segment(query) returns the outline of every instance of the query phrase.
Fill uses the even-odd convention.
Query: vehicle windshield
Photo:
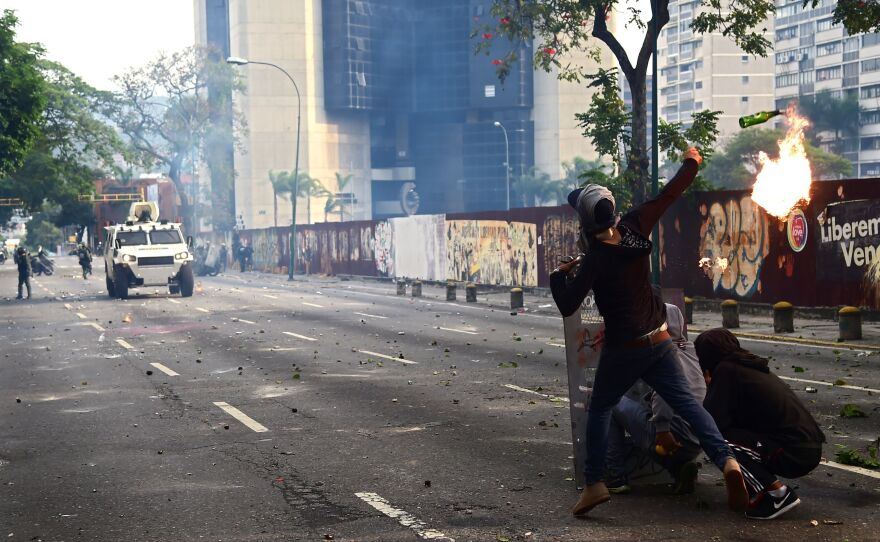
[[[152,245],[161,244],[177,244],[182,243],[181,234],[176,230],[155,230],[150,232],[150,241]]]
[[[121,231],[117,233],[116,239],[121,246],[147,245],[147,237],[146,232],[140,231]]]

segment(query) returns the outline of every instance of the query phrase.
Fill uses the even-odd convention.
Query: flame
[[[786,111],[788,130],[784,138],[779,143],[779,159],[770,159],[764,151],[759,152],[760,167],[752,193],[752,200],[773,216],[785,220],[800,201],[809,202],[809,195],[812,179],[811,165],[807,159],[804,144],[804,131],[810,124],[806,118],[798,115],[794,105],[790,105]]]
[[[705,257],[699,260],[698,265],[702,269],[719,273],[724,273],[729,266],[729,260],[726,258],[718,257],[713,261],[711,258]]]

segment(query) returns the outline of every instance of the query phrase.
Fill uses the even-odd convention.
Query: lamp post
[[[509,141],[507,131],[501,122],[495,120],[494,126],[502,129],[504,135],[505,145],[505,152],[506,160],[504,164],[506,173],[506,205],[508,212],[510,209],[510,174],[509,151]]]
[[[655,198],[659,189],[659,159],[658,136],[658,66],[658,50],[657,45],[659,37],[658,19],[658,0],[651,0],[652,14],[651,24],[653,37],[652,66],[652,120],[651,143],[652,149],[651,194]],[[652,276],[652,282],[656,285],[660,286],[660,255],[659,222],[654,227],[652,234],[653,242],[653,247],[651,260]]]
[[[290,80],[296,92],[297,100],[297,125],[296,146],[293,190],[291,195],[292,207],[292,221],[290,229],[290,235],[289,248],[290,254],[288,280],[293,280],[295,260],[296,211],[298,190],[298,171],[300,140],[301,114],[301,97],[298,86],[293,78],[286,70],[275,64],[267,62],[249,60],[243,58],[230,56],[226,60],[227,63],[238,66],[250,64],[270,66],[279,70]]]

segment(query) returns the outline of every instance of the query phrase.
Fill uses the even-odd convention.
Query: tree
[[[15,197],[23,200],[25,209],[33,210],[40,209],[46,201],[59,204],[62,209],[51,217],[59,226],[89,223],[93,216],[93,204],[79,201],[79,196],[94,193],[94,181],[114,168],[116,159],[125,148],[114,129],[101,118],[98,111],[107,94],[92,87],[58,63],[41,60],[37,65],[45,84],[46,106],[39,122],[39,133],[20,167],[10,174],[0,179],[0,197]],[[0,213],[0,220],[9,217]]]
[[[512,183],[512,188],[515,194],[518,196],[523,207],[532,207],[539,206],[546,201],[555,199],[558,192],[557,185],[551,180],[550,175],[533,166],[525,173],[515,178]]]
[[[835,98],[830,91],[826,90],[810,96],[803,96],[798,101],[798,107],[803,115],[809,119],[811,124],[807,131],[812,143],[818,145],[827,141],[820,135],[829,132],[833,135],[829,142],[831,148],[835,153],[840,154],[844,152],[843,143],[844,138],[851,139],[859,137],[860,115],[862,111],[857,94],[849,94],[842,98]]]
[[[557,180],[555,185],[557,190],[556,199],[557,205],[562,205],[567,203],[567,195],[573,190],[583,185],[585,179],[592,171],[597,170],[605,172],[606,164],[598,159],[590,160],[577,156],[571,162],[563,161],[561,165],[565,174],[561,179]]]
[[[330,192],[326,189],[319,179],[312,177],[306,173],[300,172],[298,177],[296,197],[305,199],[307,208],[307,223],[311,225],[311,202],[312,198],[318,198],[327,196]]]
[[[47,205],[42,207],[40,211],[33,213],[31,220],[27,224],[27,231],[24,243],[32,249],[42,246],[50,250],[48,247],[55,247],[63,241],[61,229],[55,224],[61,211],[57,205]]]
[[[344,206],[342,199],[338,199],[330,192],[326,193],[326,197],[324,209],[324,222],[328,222],[328,215],[334,211],[338,210],[340,214],[340,222],[343,222],[343,217],[342,213]]]
[[[244,128],[243,117],[225,103],[208,97],[207,87],[242,92],[243,86],[235,71],[205,48],[191,47],[172,54],[161,54],[154,61],[115,77],[114,81],[121,89],[106,105],[106,112],[127,138],[134,155],[141,165],[164,167],[175,186],[181,203],[180,210],[188,231],[194,231],[193,210],[195,204],[181,179],[183,169],[192,158],[193,149],[199,149],[204,156],[208,146],[216,150],[215,138],[233,124],[233,135]]]
[[[15,42],[15,28],[19,21],[12,10],[4,10],[0,22],[0,105],[0,173],[1,178],[21,166],[30,147],[39,136],[39,127],[46,102],[46,86],[37,64],[43,53],[42,48],[37,45]]]
[[[783,130],[773,129],[747,129],[739,132],[728,144],[725,149],[714,154],[707,162],[702,175],[717,186],[728,189],[740,189],[749,188],[753,185],[760,166],[758,155],[759,151],[766,151],[770,149],[778,149],[778,142],[785,134]],[[805,150],[812,167],[814,179],[832,179],[844,177],[852,173],[852,166],[850,162],[840,157],[822,150],[806,141]],[[778,153],[768,153],[772,159],[778,157]]]
[[[642,12],[636,0],[495,0],[491,12],[494,19],[490,24],[478,24],[472,36],[483,36],[476,48],[488,54],[492,49],[492,41],[502,37],[510,40],[510,50],[505,56],[491,60],[502,80],[509,74],[518,58],[521,43],[534,43],[534,65],[546,71],[557,70],[559,79],[578,82],[584,81],[599,91],[593,95],[591,107],[596,105],[592,115],[580,118],[587,125],[608,123],[607,129],[591,131],[602,139],[592,141],[601,155],[614,156],[609,151],[618,146],[621,137],[631,138],[621,161],[626,167],[621,176],[632,185],[636,203],[647,199],[648,169],[646,82],[656,36],[670,20],[669,0],[654,0],[648,14],[652,20],[646,25],[642,21]],[[719,0],[702,0],[690,27],[697,33],[719,33],[729,38],[746,53],[764,56],[773,46],[764,36],[766,23],[776,10],[771,0],[751,0],[723,2]],[[617,92],[616,85],[610,85],[609,70],[601,69],[595,74],[586,73],[581,65],[566,58],[573,53],[588,53],[598,60],[597,48],[593,37],[614,54],[634,100],[627,133],[620,130],[622,104],[610,111],[602,110],[599,104],[613,102],[611,94]],[[880,27],[880,0],[839,0],[834,15],[852,33]],[[643,32],[641,46],[635,62],[631,61],[619,39],[607,25],[611,12],[625,14],[629,21],[637,24]],[[817,5],[819,0],[805,0],[804,5]]]
[[[278,199],[279,195],[289,194],[292,190],[290,173],[282,171],[277,173],[271,170],[270,169],[269,176],[273,191],[274,226],[278,227]]]
[[[337,193],[342,194],[350,195],[350,193],[345,191],[348,185],[349,185],[353,178],[352,174],[343,175],[337,171],[335,174],[336,179]],[[346,197],[339,199],[340,222],[344,221],[344,207],[351,202],[351,197]],[[351,215],[351,210],[349,210],[349,215]]]

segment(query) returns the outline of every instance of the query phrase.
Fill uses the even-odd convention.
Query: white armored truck
[[[130,288],[149,287],[167,287],[171,294],[180,294],[184,297],[192,296],[194,286],[192,243],[192,238],[184,239],[180,224],[159,219],[158,205],[154,202],[136,202],[131,204],[129,215],[125,223],[105,227],[105,267],[107,292],[112,297],[127,299]]]

